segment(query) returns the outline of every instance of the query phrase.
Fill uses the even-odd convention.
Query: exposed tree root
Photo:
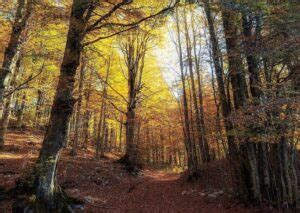
[[[37,197],[35,191],[35,187],[31,183],[27,177],[27,180],[22,180],[17,182],[17,186],[9,193],[17,200],[13,204],[12,208],[13,212],[20,213],[25,213],[29,212],[36,213],[48,213],[53,212],[64,213],[73,212],[74,207],[77,205],[82,205],[85,203],[75,198],[69,197],[60,186],[56,183],[54,195],[50,202],[49,201],[45,202],[46,201],[41,200]]]
[[[124,165],[127,172],[129,172],[131,174],[136,176],[137,175],[141,172],[142,168],[142,164],[135,162],[132,161],[128,155],[124,155],[123,157],[116,161],[116,162]]]

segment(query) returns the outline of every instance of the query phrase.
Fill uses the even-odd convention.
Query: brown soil
[[[272,209],[260,209],[248,208],[234,200],[230,195],[230,178],[228,175],[228,169],[224,161],[214,162],[208,166],[204,166],[203,175],[197,183],[193,183],[187,182],[183,174],[179,174],[166,171],[162,171],[146,168],[141,175],[136,177],[131,176],[118,164],[113,162],[119,157],[112,154],[107,154],[107,159],[95,160],[92,146],[87,150],[80,150],[75,158],[69,155],[70,149],[64,149],[59,165],[58,179],[61,186],[70,196],[78,198],[86,203],[82,206],[78,206],[77,212],[255,212],[272,212]],[[42,139],[42,132],[32,131],[23,132],[16,131],[8,133],[4,151],[0,153],[0,213],[5,212],[11,212],[11,206],[14,200],[4,199],[5,195],[4,191],[14,188],[16,180],[25,172],[31,168],[38,154]]]

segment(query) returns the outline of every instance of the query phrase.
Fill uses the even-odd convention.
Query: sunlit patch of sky
[[[164,44],[156,47],[155,49],[155,53],[159,67],[160,67],[162,74],[170,88],[171,88],[173,93],[177,98],[180,91],[176,90],[173,86],[180,80],[180,69],[179,58],[176,45],[175,44],[177,39],[176,36],[176,32],[171,26],[171,22],[175,20],[171,18],[165,28],[165,37]],[[212,70],[211,63],[210,65],[209,49],[207,45],[206,38],[209,38],[204,26],[196,27],[201,37],[201,50],[200,54],[201,56],[200,60],[200,64],[203,75],[207,76],[211,76]],[[182,54],[186,54],[184,50],[185,48],[185,37],[181,34],[182,45],[184,53]],[[197,14],[204,15],[203,10],[199,10]],[[197,46],[197,54],[199,50],[199,46]]]

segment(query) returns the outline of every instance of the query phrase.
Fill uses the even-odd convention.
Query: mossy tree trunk
[[[29,207],[35,211],[47,212],[56,211],[65,212],[70,210],[62,193],[56,179],[57,167],[58,160],[66,138],[67,128],[70,117],[73,111],[74,102],[73,93],[76,70],[79,65],[82,48],[81,44],[86,24],[84,17],[89,5],[88,1],[80,0],[74,0],[69,25],[66,46],[63,59],[60,70],[60,75],[50,117],[49,124],[47,128],[40,153],[33,172],[30,178],[31,182],[26,182],[32,190],[26,193],[33,193],[36,199],[32,204],[29,200]]]

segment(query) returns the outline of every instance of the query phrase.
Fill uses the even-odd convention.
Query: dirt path
[[[228,204],[224,206],[224,199],[215,198],[211,198],[205,195],[198,184],[194,184],[188,183],[182,178],[180,174],[170,173],[162,171],[145,170],[143,176],[135,178],[129,177],[125,178],[129,181],[114,185],[112,188],[99,190],[97,196],[105,199],[101,201],[103,205],[86,205],[87,212],[156,212],[232,212],[233,210]],[[244,208],[236,206],[235,205],[234,210],[245,210]],[[119,195],[113,197],[108,195]],[[241,213],[246,211],[237,211]]]

